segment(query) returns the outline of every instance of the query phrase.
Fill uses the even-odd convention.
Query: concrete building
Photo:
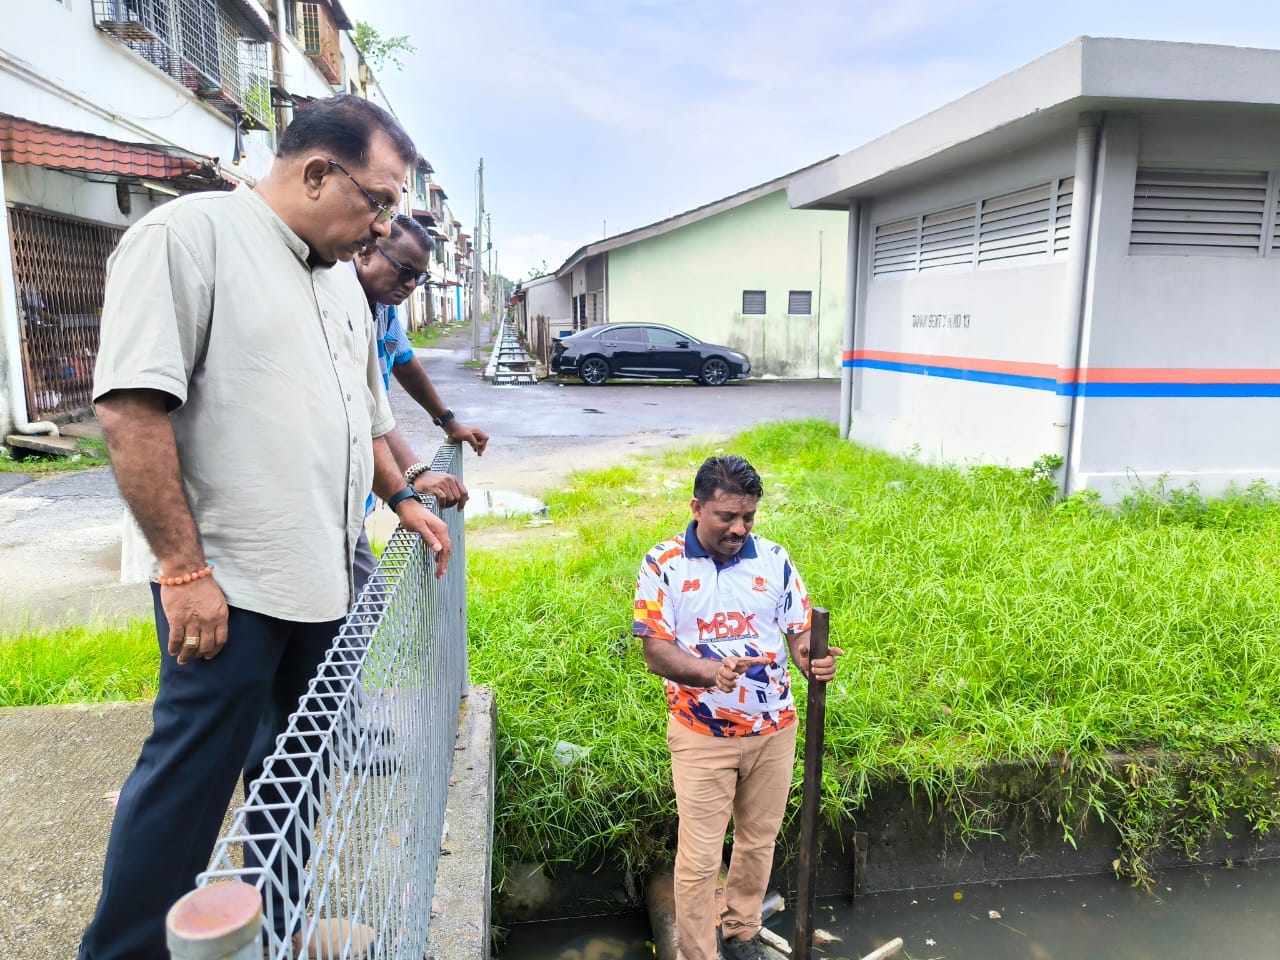
[[[0,433],[51,433],[59,422],[88,411],[107,256],[124,230],[155,206],[179,194],[256,182],[271,166],[277,135],[308,102],[344,91],[391,107],[352,39],[353,23],[338,0],[299,3],[283,0],[44,0],[11,17],[0,37],[0,189],[8,213],[0,222]]]
[[[1280,163],[1280,51],[1082,37],[926,116],[792,179],[789,202],[798,209],[847,211],[848,312],[845,319],[841,429],[850,439],[895,452],[915,449],[936,461],[1030,463],[1045,453],[1062,456],[1064,490],[1094,489],[1113,499],[1138,482],[1198,483],[1206,493],[1259,478],[1280,481],[1280,331],[1274,306],[1280,299],[1280,226],[1276,192]]]
[[[671,325],[703,340],[723,344],[750,356],[753,376],[793,378],[834,377],[839,370],[844,288],[843,242],[848,229],[845,211],[801,214],[789,209],[785,191],[788,177],[782,177],[648,226],[581,247],[554,273],[570,299],[570,328],[579,329],[608,322],[655,322]]]
[[[511,297],[510,304],[514,326],[536,357],[541,358],[544,365],[548,362],[551,341],[574,330],[573,315],[574,308],[568,281],[551,274],[520,282]]]

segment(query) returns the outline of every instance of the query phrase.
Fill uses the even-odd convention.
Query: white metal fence
[[[252,956],[281,960],[295,956],[292,934],[299,933],[304,943],[325,940],[325,956],[420,960],[424,957],[461,696],[467,683],[464,531],[462,514],[451,508],[444,513],[454,550],[447,574],[437,581],[433,561],[417,536],[398,529],[271,756],[197,883],[201,889],[230,879],[254,886],[261,897],[261,935],[253,936],[243,922],[223,953],[206,942],[190,955],[215,960]],[[461,448],[451,444],[440,447],[432,469],[461,476]],[[170,923],[170,948],[175,959],[186,955]]]

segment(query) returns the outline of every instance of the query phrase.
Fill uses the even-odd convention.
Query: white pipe
[[[20,318],[12,268],[13,262],[7,208],[3,205],[4,195],[3,163],[0,163],[0,234],[0,327],[3,331],[5,373],[8,389],[10,416],[13,422],[13,431],[24,434],[47,434],[59,436],[58,426],[50,421],[29,421],[24,387],[25,377],[21,360]]]
[[[1060,369],[1072,379],[1071,388],[1061,397],[1055,425],[1062,429],[1060,489],[1064,495],[1069,494],[1074,427],[1080,400],[1074,381],[1081,360],[1088,276],[1088,266],[1091,254],[1091,222],[1095,197],[1098,156],[1099,118],[1093,114],[1082,114],[1078,127],[1072,200],[1070,240],[1066,274],[1066,311]]]
[[[859,248],[862,206],[859,202],[850,200],[847,233],[844,323],[841,362],[841,386],[839,432],[841,439],[848,439],[852,414],[854,369],[851,365],[854,348],[857,311]]]

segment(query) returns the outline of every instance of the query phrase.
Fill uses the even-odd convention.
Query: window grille
[[[1272,206],[1272,232],[1270,246],[1270,252],[1272,256],[1280,256],[1280,191],[1276,191],[1276,198]]]
[[[343,81],[339,33],[326,3],[299,3],[301,38],[305,54],[310,58],[330,84],[340,85]]]
[[[273,130],[274,120],[271,108],[268,46],[243,15],[217,0],[93,0],[95,25],[226,115],[242,117],[246,129]]]
[[[788,314],[797,316],[812,315],[812,291],[806,290],[801,291],[791,290],[788,296]]]
[[[920,230],[920,218],[912,217],[905,219],[877,225],[874,230],[872,265],[873,277],[887,276],[916,270]]]
[[[1043,255],[1049,252],[1050,210],[1052,183],[1045,183],[985,200],[981,203],[981,217],[978,242],[978,265],[996,261]]]
[[[1268,174],[1264,172],[1218,172],[1139,169],[1136,177],[1129,252],[1133,254],[1166,255],[1257,256],[1263,252],[1263,226],[1267,203]]]
[[[98,350],[107,258],[124,231],[115,227],[14,206],[8,212],[12,243],[14,278],[19,307],[20,338],[28,417],[32,420],[84,412],[92,401],[92,373]]]
[[[744,290],[742,296],[742,315],[764,315],[766,311],[766,292],[762,290]]]
[[[924,216],[922,220],[920,248],[919,268],[923,270],[948,266],[972,265],[974,257],[974,234],[976,219],[976,204],[972,203]]]

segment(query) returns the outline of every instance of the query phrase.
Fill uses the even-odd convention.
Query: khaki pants
[[[770,735],[723,738],[698,734],[670,717],[667,734],[679,820],[678,845],[674,871],[677,934],[682,960],[716,960],[715,927],[720,919],[725,939],[754,937],[761,926],[761,906],[771,872],[776,836],[781,825],[792,780],[798,723]],[[722,919],[716,916],[716,883],[721,864],[725,835],[731,813],[734,825],[733,851],[725,888],[725,909]]]

